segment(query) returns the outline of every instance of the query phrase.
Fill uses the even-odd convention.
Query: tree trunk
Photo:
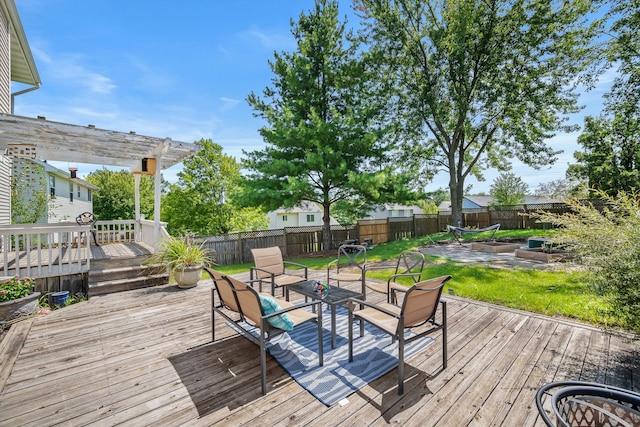
[[[326,204],[327,205],[323,205],[323,237],[324,245],[323,250],[329,250],[333,248],[332,241],[331,225],[330,216],[330,205]]]
[[[449,185],[451,201],[451,225],[459,227],[463,227],[465,225],[463,223],[462,210],[464,187],[464,182],[462,182],[455,177],[455,172],[450,173],[450,181]]]

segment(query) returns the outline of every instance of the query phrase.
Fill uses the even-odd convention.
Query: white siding
[[[10,198],[11,190],[11,158],[1,155],[0,156],[0,225],[7,225],[11,224],[11,196]]]
[[[2,13],[2,9],[0,7],[0,113],[9,114],[11,113],[10,91],[11,89],[11,71],[10,48],[10,30],[7,17]]]

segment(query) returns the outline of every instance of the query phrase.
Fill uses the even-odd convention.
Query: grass
[[[623,320],[611,318],[601,314],[611,308],[605,297],[599,295],[584,283],[583,273],[572,271],[545,271],[516,267],[509,269],[500,269],[483,266],[465,264],[442,258],[427,255],[423,278],[451,275],[453,279],[447,283],[444,293],[451,293],[463,297],[550,316],[558,316],[574,319],[594,325],[621,328],[627,328]],[[395,259],[402,250],[418,249],[431,242],[427,237],[380,244],[367,252],[367,260],[372,263]],[[553,233],[549,230],[501,230],[496,233],[496,238],[509,239],[525,239],[531,236],[546,236]],[[324,270],[333,257],[326,258],[298,258],[290,260],[306,265],[309,269]],[[246,272],[253,264],[246,263],[228,266],[215,267],[226,274]],[[385,280],[393,273],[393,269],[371,270],[367,277]],[[452,235],[445,233],[438,233],[430,236],[434,241],[453,240]]]

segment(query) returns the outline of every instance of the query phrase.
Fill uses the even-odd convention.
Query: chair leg
[[[447,304],[445,300],[441,300],[442,306],[442,330],[443,352],[443,369],[447,368],[448,353],[447,342]]]
[[[317,314],[318,332],[318,343],[319,341],[318,350],[319,362],[319,366],[323,366],[324,365],[323,354],[323,339],[322,316],[322,310],[321,305],[320,307]]]
[[[265,329],[266,325],[265,324],[266,320],[263,319],[261,323],[260,334],[260,349],[261,371],[261,385],[262,395],[266,395],[266,357],[265,340],[264,335],[265,337]]]
[[[404,334],[404,328],[402,319],[400,319],[400,323],[398,326],[398,388],[398,395],[402,395],[404,392],[404,345],[405,341]]]
[[[348,316],[348,340],[349,338],[348,347],[348,361],[353,363],[353,320],[354,322],[353,315],[353,302],[349,301],[348,308],[349,313]],[[362,322],[362,320],[359,321]]]
[[[215,308],[214,310],[215,304],[214,297],[215,293],[215,289],[212,289],[211,294],[211,301],[212,321],[212,342],[216,341],[215,340]]]

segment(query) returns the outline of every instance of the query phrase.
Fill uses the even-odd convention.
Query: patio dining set
[[[330,262],[327,267],[326,284],[308,279],[308,270],[306,266],[284,260],[279,247],[251,249],[255,264],[250,271],[250,278],[246,283],[210,268],[205,269],[215,285],[212,291],[212,338],[215,342],[215,318],[217,313],[244,336],[260,347],[261,382],[262,394],[266,395],[266,355],[267,343],[275,337],[309,322],[315,322],[317,326],[318,354],[317,359],[319,367],[323,365],[323,349],[322,304],[331,308],[331,348],[336,348],[336,310],[339,305],[348,308],[348,361],[353,361],[355,339],[352,326],[357,321],[360,327],[360,338],[364,333],[364,323],[368,323],[391,336],[398,349],[398,394],[402,395],[404,391],[404,348],[407,343],[420,339],[442,329],[443,370],[447,364],[446,301],[441,299],[442,289],[451,276],[444,276],[421,281],[424,265],[424,255],[415,251],[403,251],[397,259],[394,273],[384,282],[375,282],[367,279],[366,275],[369,268],[366,258],[367,249],[364,245],[344,244],[339,247],[336,259]],[[386,294],[386,302],[375,304],[367,300],[367,290]],[[305,297],[304,303],[293,304],[289,301],[292,292]],[[346,283],[360,284],[360,291],[349,290],[345,287]],[[410,330],[426,325],[427,330],[409,334]],[[282,288],[282,299],[275,299],[277,288]],[[439,307],[442,307],[439,322],[435,319]],[[398,305],[398,296],[401,292],[405,296]],[[270,292],[262,293],[263,284],[267,286]],[[398,281],[411,282],[411,287]],[[257,283],[258,290],[253,289]]]

